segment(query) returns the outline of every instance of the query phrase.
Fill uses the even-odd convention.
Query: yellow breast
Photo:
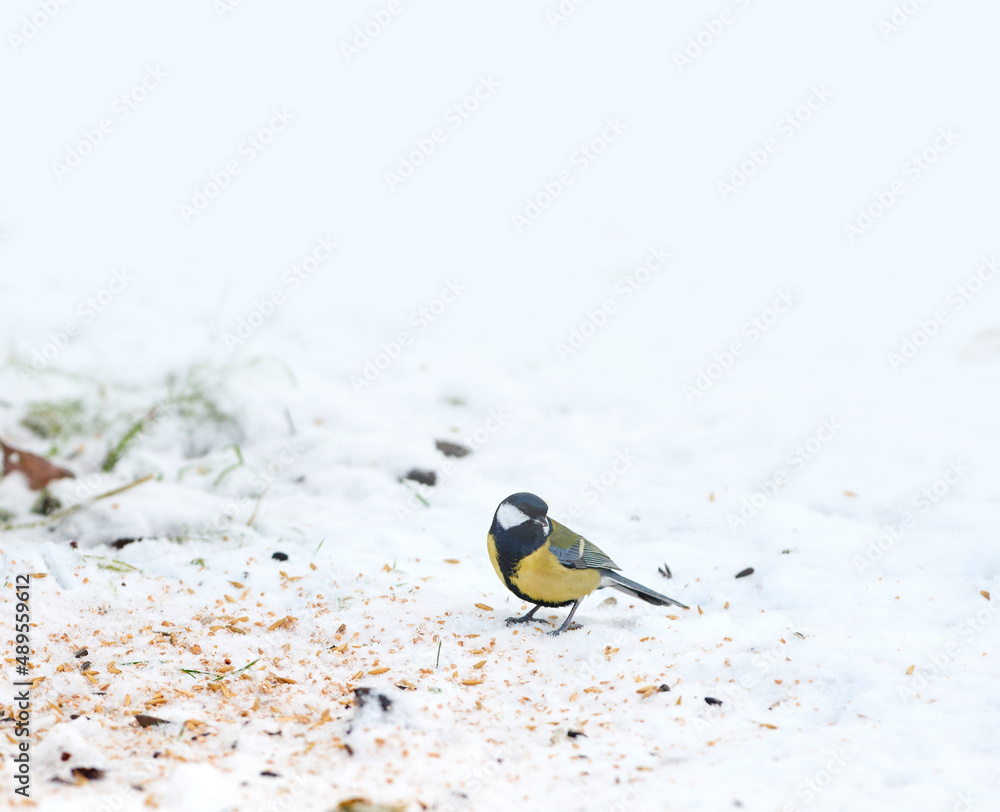
[[[520,561],[511,577],[512,583],[525,597],[536,602],[553,605],[562,605],[579,599],[593,592],[600,584],[600,573],[593,569],[568,569],[561,564],[550,549],[550,544],[547,540],[544,545]]]
[[[496,573],[502,582],[506,583],[499,566],[495,542],[493,535],[489,532],[487,538],[487,543],[490,559]]]

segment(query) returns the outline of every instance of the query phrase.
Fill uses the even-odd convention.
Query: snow
[[[1000,472],[997,202],[989,184],[1000,170],[993,4],[634,3],[368,4],[54,4],[17,0],[3,13],[2,101],[8,117],[0,180],[9,193],[0,208],[0,438],[76,473],[49,486],[68,514],[45,517],[29,512],[37,497],[19,472],[0,478],[0,553],[7,587],[0,627],[14,657],[14,576],[31,572],[32,666],[32,803],[43,809],[329,810],[354,797],[408,809],[984,809],[997,808]],[[626,575],[693,608],[653,608],[610,589],[594,593],[575,615],[584,628],[555,637],[502,621],[528,609],[498,582],[484,537],[499,502],[519,490],[540,494],[554,516],[605,549]],[[21,422],[35,404],[80,401],[74,422],[62,436],[41,438]],[[0,804],[15,805],[12,739],[1,735]],[[145,415],[144,426],[110,472],[101,470],[110,449]],[[434,487],[400,480],[413,467],[437,472]],[[472,454],[445,458],[434,441],[461,442]],[[140,728],[137,712],[166,721]],[[354,687],[373,691],[355,708]],[[104,770],[88,782],[73,769]]]

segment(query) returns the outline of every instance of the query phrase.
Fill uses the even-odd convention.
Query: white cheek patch
[[[499,508],[496,515],[497,520],[501,527],[506,530],[524,523],[530,520],[530,517],[513,505],[508,503],[504,503]]]

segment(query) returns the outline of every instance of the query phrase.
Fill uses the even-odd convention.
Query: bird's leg
[[[548,632],[549,635],[557,635],[567,630],[571,630],[581,628],[580,624],[576,624],[571,622],[574,614],[579,606],[582,602],[582,599],[575,602],[562,626],[555,630]]]
[[[540,607],[542,605],[536,604],[526,615],[519,617],[510,617],[506,619],[506,625],[509,625],[530,622],[539,622],[549,624],[549,621],[541,618],[534,618],[533,616]]]

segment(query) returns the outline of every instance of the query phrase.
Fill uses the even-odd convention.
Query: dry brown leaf
[[[51,481],[62,478],[75,478],[74,474],[68,470],[57,466],[40,456],[7,445],[0,440],[0,447],[3,453],[3,470],[4,476],[18,470],[27,478],[30,490],[38,491],[43,490]]]
[[[168,724],[167,720],[144,714],[137,714],[133,717],[142,728],[163,724]]]

